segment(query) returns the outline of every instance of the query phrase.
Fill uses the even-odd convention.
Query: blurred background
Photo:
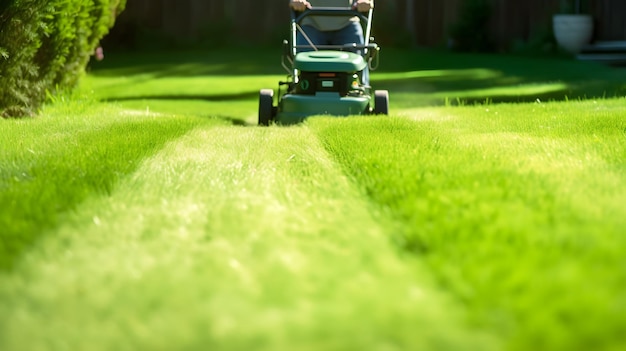
[[[555,46],[552,28],[552,18],[554,14],[578,12],[592,15],[594,23],[593,41],[626,41],[626,1],[620,0],[378,0],[376,4],[374,32],[378,43],[386,46],[403,47],[440,47],[456,49],[460,51],[485,51],[504,52],[529,50],[540,51],[553,50]],[[116,26],[102,44],[111,49],[130,49],[208,47],[240,45],[278,45],[287,35],[289,14],[286,0],[128,0],[126,10],[119,16]]]

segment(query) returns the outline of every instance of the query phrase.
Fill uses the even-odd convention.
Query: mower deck
[[[378,57],[379,47],[370,41],[372,9],[367,16],[350,8],[318,8],[308,10],[299,15],[292,13],[292,23],[291,40],[284,41],[283,66],[289,74],[287,82],[280,82],[276,101],[274,105],[274,89],[261,89],[259,100],[259,125],[266,126],[272,123],[283,124],[297,124],[309,117],[323,115],[339,117],[361,115],[388,115],[389,97],[388,92],[384,90],[372,91],[367,78],[368,69],[374,70],[376,65],[372,65],[373,60]],[[300,46],[296,45],[296,33],[301,21],[308,16],[331,16],[359,18],[364,26],[365,44],[321,45]]]
[[[329,92],[319,92],[314,95],[306,95],[288,94],[283,96],[279,108],[275,117],[276,122],[282,124],[289,124],[300,123],[309,116],[318,115],[323,115],[342,116],[370,114],[370,96],[341,96],[337,93]]]

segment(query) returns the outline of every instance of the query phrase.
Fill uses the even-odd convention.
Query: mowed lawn
[[[57,98],[34,119],[1,121],[0,165],[0,350],[572,350],[620,350],[625,348],[626,312],[626,109],[626,71],[568,60],[421,52],[389,52],[372,78],[376,87],[391,90],[391,117],[313,118],[297,126],[256,127],[257,90],[275,87],[284,77],[276,51],[261,51],[251,59],[244,51],[229,51],[164,54],[112,54],[92,68],[75,95]]]

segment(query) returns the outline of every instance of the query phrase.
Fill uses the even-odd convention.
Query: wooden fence
[[[128,0],[127,8],[120,18],[112,36],[118,36],[117,40],[129,40],[139,30],[162,33],[180,40],[196,40],[205,36],[209,40],[244,40],[258,42],[267,42],[278,40],[286,35],[288,19],[287,0]],[[379,41],[395,43],[403,41],[420,46],[437,46],[446,45],[451,27],[459,18],[466,0],[377,0],[374,29]],[[559,9],[559,0],[492,0],[492,14],[489,26],[491,38],[498,48],[506,49],[514,42],[525,42],[550,32],[552,15]],[[590,10],[596,20],[595,38],[601,40],[626,40],[626,0],[591,0]]]
[[[626,1],[622,0],[603,0],[603,1],[594,1],[591,11],[594,16],[596,24],[595,29],[595,37],[599,40],[609,40],[626,41]]]

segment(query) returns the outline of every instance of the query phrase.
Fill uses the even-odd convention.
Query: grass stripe
[[[340,350],[351,349],[388,350],[424,349],[453,350],[491,349],[492,340],[465,327],[463,317],[445,295],[434,291],[430,276],[416,260],[402,260],[388,240],[388,231],[395,226],[354,188],[307,128],[254,128],[216,127],[195,129],[143,163],[136,173],[119,184],[111,195],[91,198],[38,248],[31,251],[18,272],[0,279],[0,297],[5,303],[0,309],[0,315],[7,324],[0,338],[0,349],[32,348],[109,350],[175,349],[190,350],[213,348],[228,350]]]
[[[620,331],[625,324],[626,295],[619,293],[626,278],[623,256],[626,244],[621,234],[626,226],[624,200],[626,138],[621,113],[621,100],[614,101],[538,105],[505,105],[452,109],[423,109],[413,118],[365,119],[357,121],[311,120],[310,125],[322,139],[328,149],[369,196],[405,224],[404,247],[424,258],[444,288],[451,291],[464,303],[475,320],[505,339],[509,349],[520,350],[534,349],[611,350],[624,346]]]
[[[183,134],[203,122],[197,119],[160,118],[123,115],[118,108],[100,107],[88,111],[82,116],[47,115],[36,120],[24,121],[2,121],[3,135],[0,144],[7,146],[0,150],[0,199],[3,209],[0,215],[0,223],[3,233],[0,243],[0,270],[10,269],[25,249],[37,241],[43,232],[56,226],[64,213],[73,209],[83,200],[92,194],[109,194],[120,179],[135,170],[141,160],[161,148],[164,143]]]
[[[331,120],[318,119],[298,128],[248,129],[226,125],[255,123],[257,89],[275,86],[282,72],[275,51],[258,52],[252,63],[248,50],[194,53],[108,55],[82,83],[80,91],[92,99],[67,101],[63,96],[36,121],[2,121],[0,194],[26,168],[60,158],[76,165],[64,152],[81,150],[92,134],[102,141],[106,130],[124,130],[130,120],[151,126],[155,117],[184,125],[183,131],[135,159],[127,169],[115,142],[105,148],[85,147],[126,173],[105,173],[113,180],[106,184],[94,178],[71,206],[60,212],[49,211],[56,223],[39,230],[36,241],[21,253],[13,270],[0,273],[0,350],[130,349],[402,349],[621,350],[625,311],[623,242],[626,141],[623,99],[543,104],[541,100],[621,95],[625,71],[574,61],[416,51],[385,51],[380,72],[373,77],[375,87],[392,91],[392,110],[404,118]],[[73,195],[69,183],[59,179],[44,191]],[[528,104],[453,107],[473,102],[532,102]],[[130,111],[94,104],[93,99],[116,100]],[[58,197],[52,203],[32,202],[33,206],[57,208]],[[389,245],[389,237],[406,250]],[[85,161],[77,166],[100,167]]]

